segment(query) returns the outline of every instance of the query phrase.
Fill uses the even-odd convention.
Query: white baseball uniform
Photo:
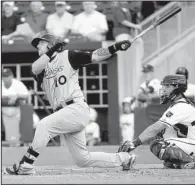
[[[132,113],[128,114],[122,114],[120,117],[120,122],[121,132],[122,138],[122,142],[124,142],[128,140],[129,141],[133,141],[134,137],[134,114]]]
[[[6,141],[19,141],[20,139],[20,130],[19,126],[20,120],[20,107],[18,106],[9,106],[5,107],[2,107],[2,111],[3,123],[5,127],[6,139]],[[10,87],[8,88],[6,88],[2,80],[2,96],[14,96],[18,94],[21,95],[27,95],[29,94],[28,90],[24,84],[20,81],[16,79],[12,79],[12,83]]]
[[[129,154],[124,152],[120,153],[88,152],[86,147],[86,143],[85,128],[89,121],[89,116],[90,112],[87,104],[84,100],[84,96],[80,88],[78,79],[79,73],[79,67],[83,66],[87,64],[91,63],[91,58],[92,52],[88,52],[73,50],[66,50],[53,56],[43,72],[40,74],[35,76],[35,79],[41,83],[50,103],[53,107],[54,113],[42,119],[37,126],[37,127],[32,145],[33,150],[40,152],[40,150],[46,146],[49,140],[57,135],[64,134],[70,152],[75,160],[77,165],[81,167],[111,167],[120,166],[123,162],[128,162],[129,158]]]
[[[188,103],[187,103],[185,99],[184,98],[177,101],[171,106],[168,108],[160,119],[160,121],[168,126],[165,131],[163,135],[164,139],[170,143],[174,143],[179,147],[189,154],[193,153],[194,157],[195,155],[195,107]]]

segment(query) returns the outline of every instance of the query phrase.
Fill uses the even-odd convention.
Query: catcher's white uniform
[[[160,121],[168,126],[165,131],[163,135],[164,139],[170,143],[174,143],[184,151],[188,154],[194,153],[193,154],[195,157],[195,107],[188,103],[187,103],[185,99],[179,99],[181,100],[176,101],[172,106],[168,108],[160,119]]]
[[[122,142],[129,141],[133,141],[134,135],[134,114],[132,113],[128,114],[122,114],[120,118],[121,136],[122,134]]]

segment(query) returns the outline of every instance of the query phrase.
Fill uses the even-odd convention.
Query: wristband
[[[113,45],[108,47],[108,51],[109,49],[110,54],[113,54],[119,50],[117,49],[115,44]]]
[[[135,147],[136,147],[142,144],[141,140],[138,138],[133,141]]]

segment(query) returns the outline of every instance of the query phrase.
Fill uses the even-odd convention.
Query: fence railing
[[[184,32],[195,25],[195,18],[194,20],[195,14],[195,4],[193,3],[187,4],[189,3],[181,2],[170,2],[164,7],[159,10],[147,18],[142,22],[141,23],[142,28],[144,29],[146,28],[156,20],[168,11],[171,7],[176,5],[176,4],[182,7],[182,11],[180,13],[173,17],[169,20],[149,32],[142,37],[144,42],[144,63],[150,60],[154,57],[160,54],[160,52],[170,45],[168,44],[177,38]]]

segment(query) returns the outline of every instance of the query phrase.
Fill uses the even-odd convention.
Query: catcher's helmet
[[[188,79],[188,70],[184,67],[180,67],[176,70],[176,74],[183,75],[187,78],[185,79]]]
[[[162,87],[162,89],[160,91],[160,102],[161,104],[165,104],[169,101],[175,100],[174,99],[178,94],[182,94],[186,91],[187,87],[187,80],[184,75],[168,75],[164,77],[161,83]],[[169,90],[170,86],[172,86],[175,88],[171,90]]]

